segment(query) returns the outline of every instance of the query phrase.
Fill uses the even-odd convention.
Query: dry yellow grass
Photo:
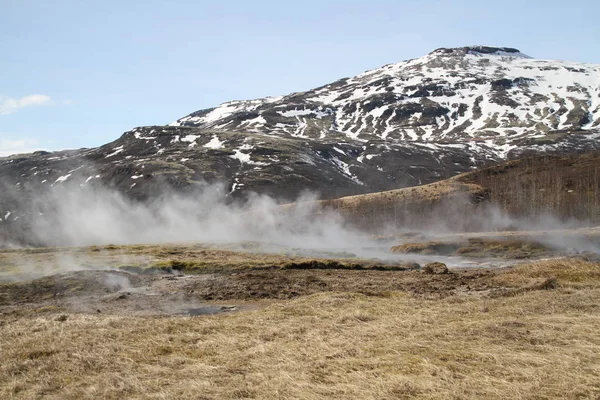
[[[93,315],[69,315],[66,321],[57,314],[22,316],[0,315],[0,398],[97,399],[232,399],[249,398],[272,399],[381,399],[420,398],[435,399],[582,398],[597,399],[600,395],[600,282],[597,264],[574,260],[559,260],[523,265],[493,279],[504,279],[509,286],[529,285],[532,279],[555,279],[558,287],[552,290],[531,290],[504,297],[487,298],[481,296],[457,295],[437,300],[426,300],[400,292],[389,293],[387,297],[371,297],[350,293],[324,293],[276,303],[257,311],[206,317],[136,317]]]
[[[553,279],[562,287],[581,288],[600,287],[600,267],[597,263],[579,259],[565,258],[558,259],[547,259],[519,265],[509,271],[494,278],[496,282],[507,286],[520,287],[531,285],[533,282],[545,279]]]
[[[307,263],[316,262],[325,267],[333,262],[337,263],[339,268],[353,268],[400,269],[413,267],[412,263],[399,261],[385,264],[372,259],[359,259],[353,254],[345,252],[321,252],[314,257],[293,249],[281,248],[279,253],[270,253],[260,252],[259,243],[238,243],[227,246],[207,245],[190,243],[184,244],[109,245],[74,248],[47,248],[0,250],[0,282],[23,277],[39,277],[73,270],[121,268],[136,271],[145,269],[166,270],[177,270],[192,273],[203,273],[207,272],[294,267],[298,268]]]
[[[538,257],[557,253],[552,246],[536,242],[534,238],[502,238],[496,239],[492,237],[461,238],[459,235],[456,239],[446,238],[439,240],[412,242],[414,241],[406,242],[391,248],[392,253],[411,253],[424,254],[455,255],[465,257],[485,258],[486,257],[498,257],[510,259],[520,259]]]
[[[456,179],[449,179],[429,184],[386,191],[343,197],[337,199],[322,201],[321,204],[333,207],[341,212],[355,212],[364,208],[372,204],[393,203],[400,205],[405,204],[424,204],[438,201],[445,198],[462,197],[482,191],[482,187],[478,185],[470,183],[464,183]]]
[[[453,179],[448,179],[434,183],[380,192],[357,195],[319,201],[318,205],[321,210],[332,210],[341,215],[346,222],[364,230],[375,232],[382,232],[382,226],[415,229],[429,228],[433,224],[438,224],[443,221],[454,229],[460,231],[471,225],[469,230],[480,229],[470,218],[472,213],[479,210],[478,204],[484,204],[489,196],[488,189],[482,186],[470,183],[466,183]],[[294,203],[281,208],[283,210],[294,208]]]

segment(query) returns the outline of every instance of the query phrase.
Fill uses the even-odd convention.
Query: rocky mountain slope
[[[544,138],[550,133],[578,130],[587,131],[600,128],[600,66],[560,61],[534,60],[515,49],[475,46],[451,49],[438,49],[424,57],[386,66],[309,91],[280,97],[246,101],[233,101],[212,109],[198,111],[176,121],[172,126],[186,126],[319,139],[327,138],[334,132],[348,140],[367,141],[377,138],[389,142],[432,144],[458,143],[466,145],[465,150],[502,158],[523,146]]]
[[[0,224],[27,214],[28,205],[45,190],[70,184],[82,188],[108,184],[131,197],[142,200],[153,197],[165,186],[183,191],[219,182],[221,195],[241,199],[252,191],[290,200],[305,190],[316,191],[325,199],[429,183],[496,162],[537,153],[578,153],[600,148],[600,65],[533,59],[512,48],[473,46],[452,49],[438,49],[423,57],[385,66],[311,90],[279,97],[225,103],[217,107],[195,112],[169,125],[134,128],[114,141],[99,148],[15,156],[0,159]]]

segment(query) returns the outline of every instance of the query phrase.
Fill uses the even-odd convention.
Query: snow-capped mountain
[[[82,189],[100,184],[114,187],[131,197],[142,200],[154,197],[165,187],[181,191],[217,182],[223,183],[222,196],[242,198],[252,191],[290,200],[306,190],[318,192],[325,198],[380,191],[432,182],[499,161],[537,153],[576,153],[600,149],[600,65],[534,59],[513,48],[472,46],[438,49],[423,57],[385,66],[314,89],[285,96],[225,103],[217,107],[192,113],[169,125],[134,128],[114,141],[98,148],[0,158],[0,225],[28,215],[28,199],[34,199],[51,187],[71,185]]]
[[[473,152],[479,150],[504,159],[511,150],[521,147],[524,139],[542,139],[553,133],[569,131],[590,131],[600,129],[600,66],[573,62],[540,60],[534,59],[513,48],[471,47],[438,49],[423,57],[389,65],[309,91],[285,96],[246,101],[232,101],[211,109],[198,111],[180,119],[171,125],[317,139],[323,139],[334,133],[344,135],[348,140],[367,141],[376,138],[391,143],[439,144],[444,143],[461,143]]]

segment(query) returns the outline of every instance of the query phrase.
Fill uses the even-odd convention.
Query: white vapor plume
[[[345,247],[357,243],[364,235],[347,227],[338,214],[317,210],[314,196],[308,195],[302,196],[293,207],[282,208],[275,200],[266,196],[253,195],[243,203],[226,204],[222,196],[223,188],[216,186],[207,186],[204,190],[184,195],[178,194],[167,194],[147,203],[141,203],[127,198],[115,190],[100,187],[84,188],[65,186],[51,189],[49,193],[36,199],[32,215],[42,215],[33,219],[31,227],[32,241],[52,245],[85,246],[83,245],[182,242],[226,243],[245,241],[257,241],[285,246],[319,248]]]
[[[245,202],[227,202],[223,195],[225,188],[219,185],[207,185],[201,190],[184,194],[166,191],[152,199],[144,202],[131,199],[115,189],[101,186],[81,185],[76,180],[65,185],[50,187],[45,193],[35,192],[35,200],[28,207],[28,215],[10,222],[9,226],[23,227],[22,231],[0,240],[0,247],[25,244],[51,246],[75,246],[125,244],[192,243],[235,245],[249,241],[257,243],[256,249],[260,251],[286,251],[290,249],[308,254],[348,251],[358,257],[390,258],[388,242],[396,242],[395,233],[417,228],[431,238],[462,231],[461,226],[475,225],[479,232],[486,232],[510,230],[525,231],[566,229],[581,226],[582,221],[562,221],[549,215],[541,215],[535,218],[511,218],[491,203],[476,210],[469,206],[468,199],[457,198],[449,200],[451,204],[443,204],[425,213],[409,213],[410,218],[401,225],[387,217],[357,210],[361,220],[369,219],[376,222],[377,228],[361,231],[351,215],[346,221],[337,211],[325,209],[316,202],[316,197],[309,194],[302,196],[292,205],[282,205],[268,196],[253,194]],[[568,245],[563,233],[557,233],[561,239],[555,241],[555,235],[544,234],[543,241],[554,245],[588,251],[599,249],[596,243],[582,242],[577,234]],[[387,235],[374,241],[373,232]],[[20,243],[16,238],[20,234]]]

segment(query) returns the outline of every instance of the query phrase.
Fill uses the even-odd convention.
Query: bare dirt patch
[[[439,298],[450,296],[458,292],[474,294],[483,293],[500,286],[490,279],[501,271],[490,269],[456,269],[449,273],[441,275],[429,275],[417,270],[400,270],[302,269],[284,269],[241,271],[226,271],[218,273],[185,275],[181,274],[147,275],[113,270],[103,271],[80,271],[46,277],[29,281],[0,284],[0,312],[36,313],[48,312],[102,313],[126,315],[182,315],[191,309],[199,309],[224,301],[237,307],[223,309],[224,311],[241,310],[246,306],[266,300],[284,300],[326,292],[352,292],[372,296],[386,297],[393,292],[401,291],[420,296]]]
[[[213,279],[201,282],[189,281],[185,289],[199,298],[214,300],[288,299],[325,292],[350,292],[359,293],[369,296],[387,296],[392,292],[401,291],[428,297],[446,297],[459,291],[476,293],[488,290],[494,286],[490,279],[500,271],[481,269],[461,269],[442,275],[428,275],[418,271],[390,271],[312,270],[256,271],[236,273],[228,275],[217,276]]]

